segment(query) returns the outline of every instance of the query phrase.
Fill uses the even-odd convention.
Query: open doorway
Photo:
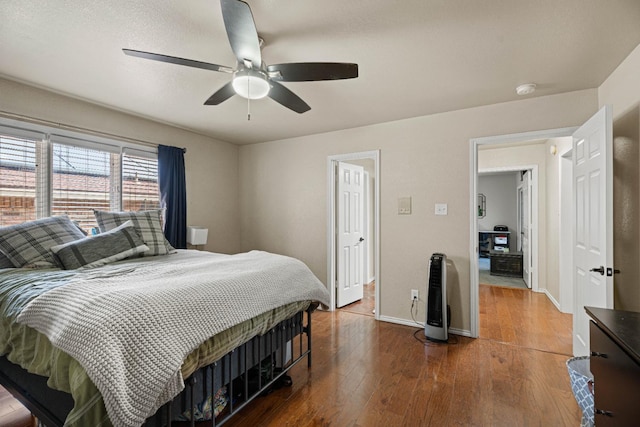
[[[529,287],[532,291],[543,293],[552,304],[559,308],[559,304],[554,295],[558,295],[556,287],[560,286],[557,279],[549,282],[548,277],[558,277],[551,270],[558,269],[558,253],[549,253],[549,247],[559,247],[553,240],[558,238],[559,218],[558,214],[559,202],[551,203],[559,198],[559,171],[554,171],[559,158],[550,154],[550,147],[557,143],[558,139],[571,135],[573,128],[546,131],[482,138],[471,140],[471,186],[474,211],[471,220],[472,253],[471,258],[471,332],[474,337],[479,337],[480,312],[480,266],[479,261],[480,243],[479,234],[481,230],[477,207],[478,181],[482,173],[516,173],[520,174],[514,195],[518,211],[516,219],[520,222],[512,232],[511,247],[517,252],[530,251],[530,261],[526,261],[523,253],[523,273],[530,276]],[[523,232],[528,233],[528,242],[521,237]],[[530,201],[529,206],[523,205],[526,195]]]
[[[532,260],[536,254],[531,251],[531,230],[538,228],[536,223],[534,227],[531,222],[536,218],[531,215],[533,200],[537,195],[537,182],[532,178],[534,166],[510,166],[506,167],[478,170],[478,193],[482,198],[483,206],[478,208],[479,250],[478,264],[480,284],[525,289],[532,288]],[[482,158],[486,155],[491,155],[491,150],[484,150],[479,153],[479,164],[485,163]]]
[[[498,224],[498,231],[492,231],[493,243],[497,250],[491,252],[491,270],[489,276],[483,275],[481,258],[479,262],[479,338],[495,340],[534,349],[566,355],[571,355],[570,339],[572,318],[559,310],[555,301],[558,292],[550,287],[552,257],[556,257],[549,248],[558,246],[551,235],[557,235],[558,221],[551,218],[557,215],[559,207],[559,172],[558,156],[550,155],[551,139],[524,141],[503,146],[499,144],[488,144],[478,151],[478,190],[487,194],[485,219],[478,219],[479,233]],[[508,304],[500,304],[506,300]]]
[[[364,152],[330,156],[328,160],[327,179],[328,184],[327,243],[327,276],[331,299],[331,310],[335,310],[338,305],[343,306],[342,310],[347,310],[379,318],[380,294],[381,282],[379,272],[380,259],[379,252],[379,202],[380,180],[379,151]],[[362,272],[355,275],[351,274],[351,278],[356,278],[355,285],[361,284],[362,296],[346,304],[341,299],[339,286],[343,286],[346,271],[356,268]],[[358,177],[362,173],[362,189],[355,190],[363,200],[362,204],[349,205],[345,190],[339,188],[346,173]],[[361,224],[357,226],[359,233],[353,233],[353,229],[345,228],[345,217],[347,211],[351,217],[357,209],[362,209]],[[353,254],[363,253],[360,266],[353,262]],[[352,245],[347,257],[343,256],[346,249],[337,249],[340,244],[345,246]],[[349,235],[345,244],[342,239],[345,232],[354,234],[352,240]],[[350,269],[345,270],[343,264],[351,257]]]
[[[566,344],[564,338],[571,337],[573,348],[565,353],[576,355],[589,354],[589,318],[584,310],[585,306],[613,308],[613,190],[613,146],[611,106],[604,106],[579,128],[567,128],[474,139],[470,141],[471,172],[470,177],[470,254],[471,266],[470,289],[470,335],[478,338],[480,329],[480,288],[477,267],[478,239],[477,200],[479,160],[479,147],[483,145],[498,144],[503,148],[536,140],[545,140],[542,150],[531,154],[527,161],[532,160],[539,165],[541,181],[546,189],[539,199],[540,205],[538,209],[541,225],[537,232],[533,230],[532,237],[538,235],[541,249],[539,253],[540,266],[533,265],[533,275],[537,273],[543,280],[539,290],[546,303],[555,306],[552,314],[573,317],[573,326],[560,337],[553,333],[552,341]],[[572,248],[573,254],[571,280],[567,283],[560,279],[564,270],[558,263],[561,258],[562,240],[568,238],[560,232],[561,224],[570,224],[572,233]],[[563,176],[572,175],[571,202],[572,216],[568,217],[559,211],[570,192],[560,184]],[[520,323],[539,328],[542,322],[551,325],[547,330],[556,332],[555,324],[547,319],[547,313]],[[573,286],[573,315],[562,312],[563,299],[572,294],[563,290],[563,286]],[[573,169],[565,171],[563,166],[571,155]],[[516,340],[520,334],[518,330],[512,329],[511,334]],[[546,157],[536,162],[534,155]],[[555,203],[555,209],[551,208],[551,202]],[[500,324],[506,323],[501,319]]]

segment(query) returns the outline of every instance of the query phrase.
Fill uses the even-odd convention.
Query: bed
[[[48,268],[0,268],[0,383],[17,397],[47,426],[85,426],[194,425],[205,420],[208,425],[220,425],[255,397],[286,377],[286,371],[306,357],[311,362],[311,312],[319,305],[329,303],[327,290],[303,263],[293,258],[257,251],[234,255],[226,255],[190,250],[167,250],[165,254],[112,260],[102,265],[72,269]]]

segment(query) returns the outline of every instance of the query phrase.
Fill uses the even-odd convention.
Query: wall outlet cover
[[[437,203],[436,205],[435,203],[435,215],[447,215],[448,211],[448,206],[445,202],[445,204],[441,203]]]

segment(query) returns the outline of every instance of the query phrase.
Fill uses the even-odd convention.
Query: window
[[[91,141],[82,138],[24,131],[0,126],[0,226],[16,224],[42,217],[65,214],[78,223],[88,233],[97,226],[92,210],[130,211],[145,210],[159,207],[157,168],[157,155],[153,152],[125,146]]]
[[[159,207],[160,203],[158,187],[158,165],[157,158],[147,158],[126,154],[123,155],[122,170],[122,206],[124,211],[136,211],[154,209]]]
[[[27,139],[0,135],[0,226],[12,225],[36,219],[35,197],[36,181],[36,141]]]
[[[51,211],[52,215],[58,215],[65,214],[79,223],[83,229],[88,230],[96,226],[93,210],[111,210],[111,153],[61,144],[52,144],[52,171],[51,178],[52,188]]]

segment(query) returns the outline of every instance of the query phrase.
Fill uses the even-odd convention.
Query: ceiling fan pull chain
[[[250,103],[251,99],[250,94],[250,89],[251,83],[250,78],[247,82],[247,95],[248,93],[247,101],[248,117],[248,121],[250,121]]]

